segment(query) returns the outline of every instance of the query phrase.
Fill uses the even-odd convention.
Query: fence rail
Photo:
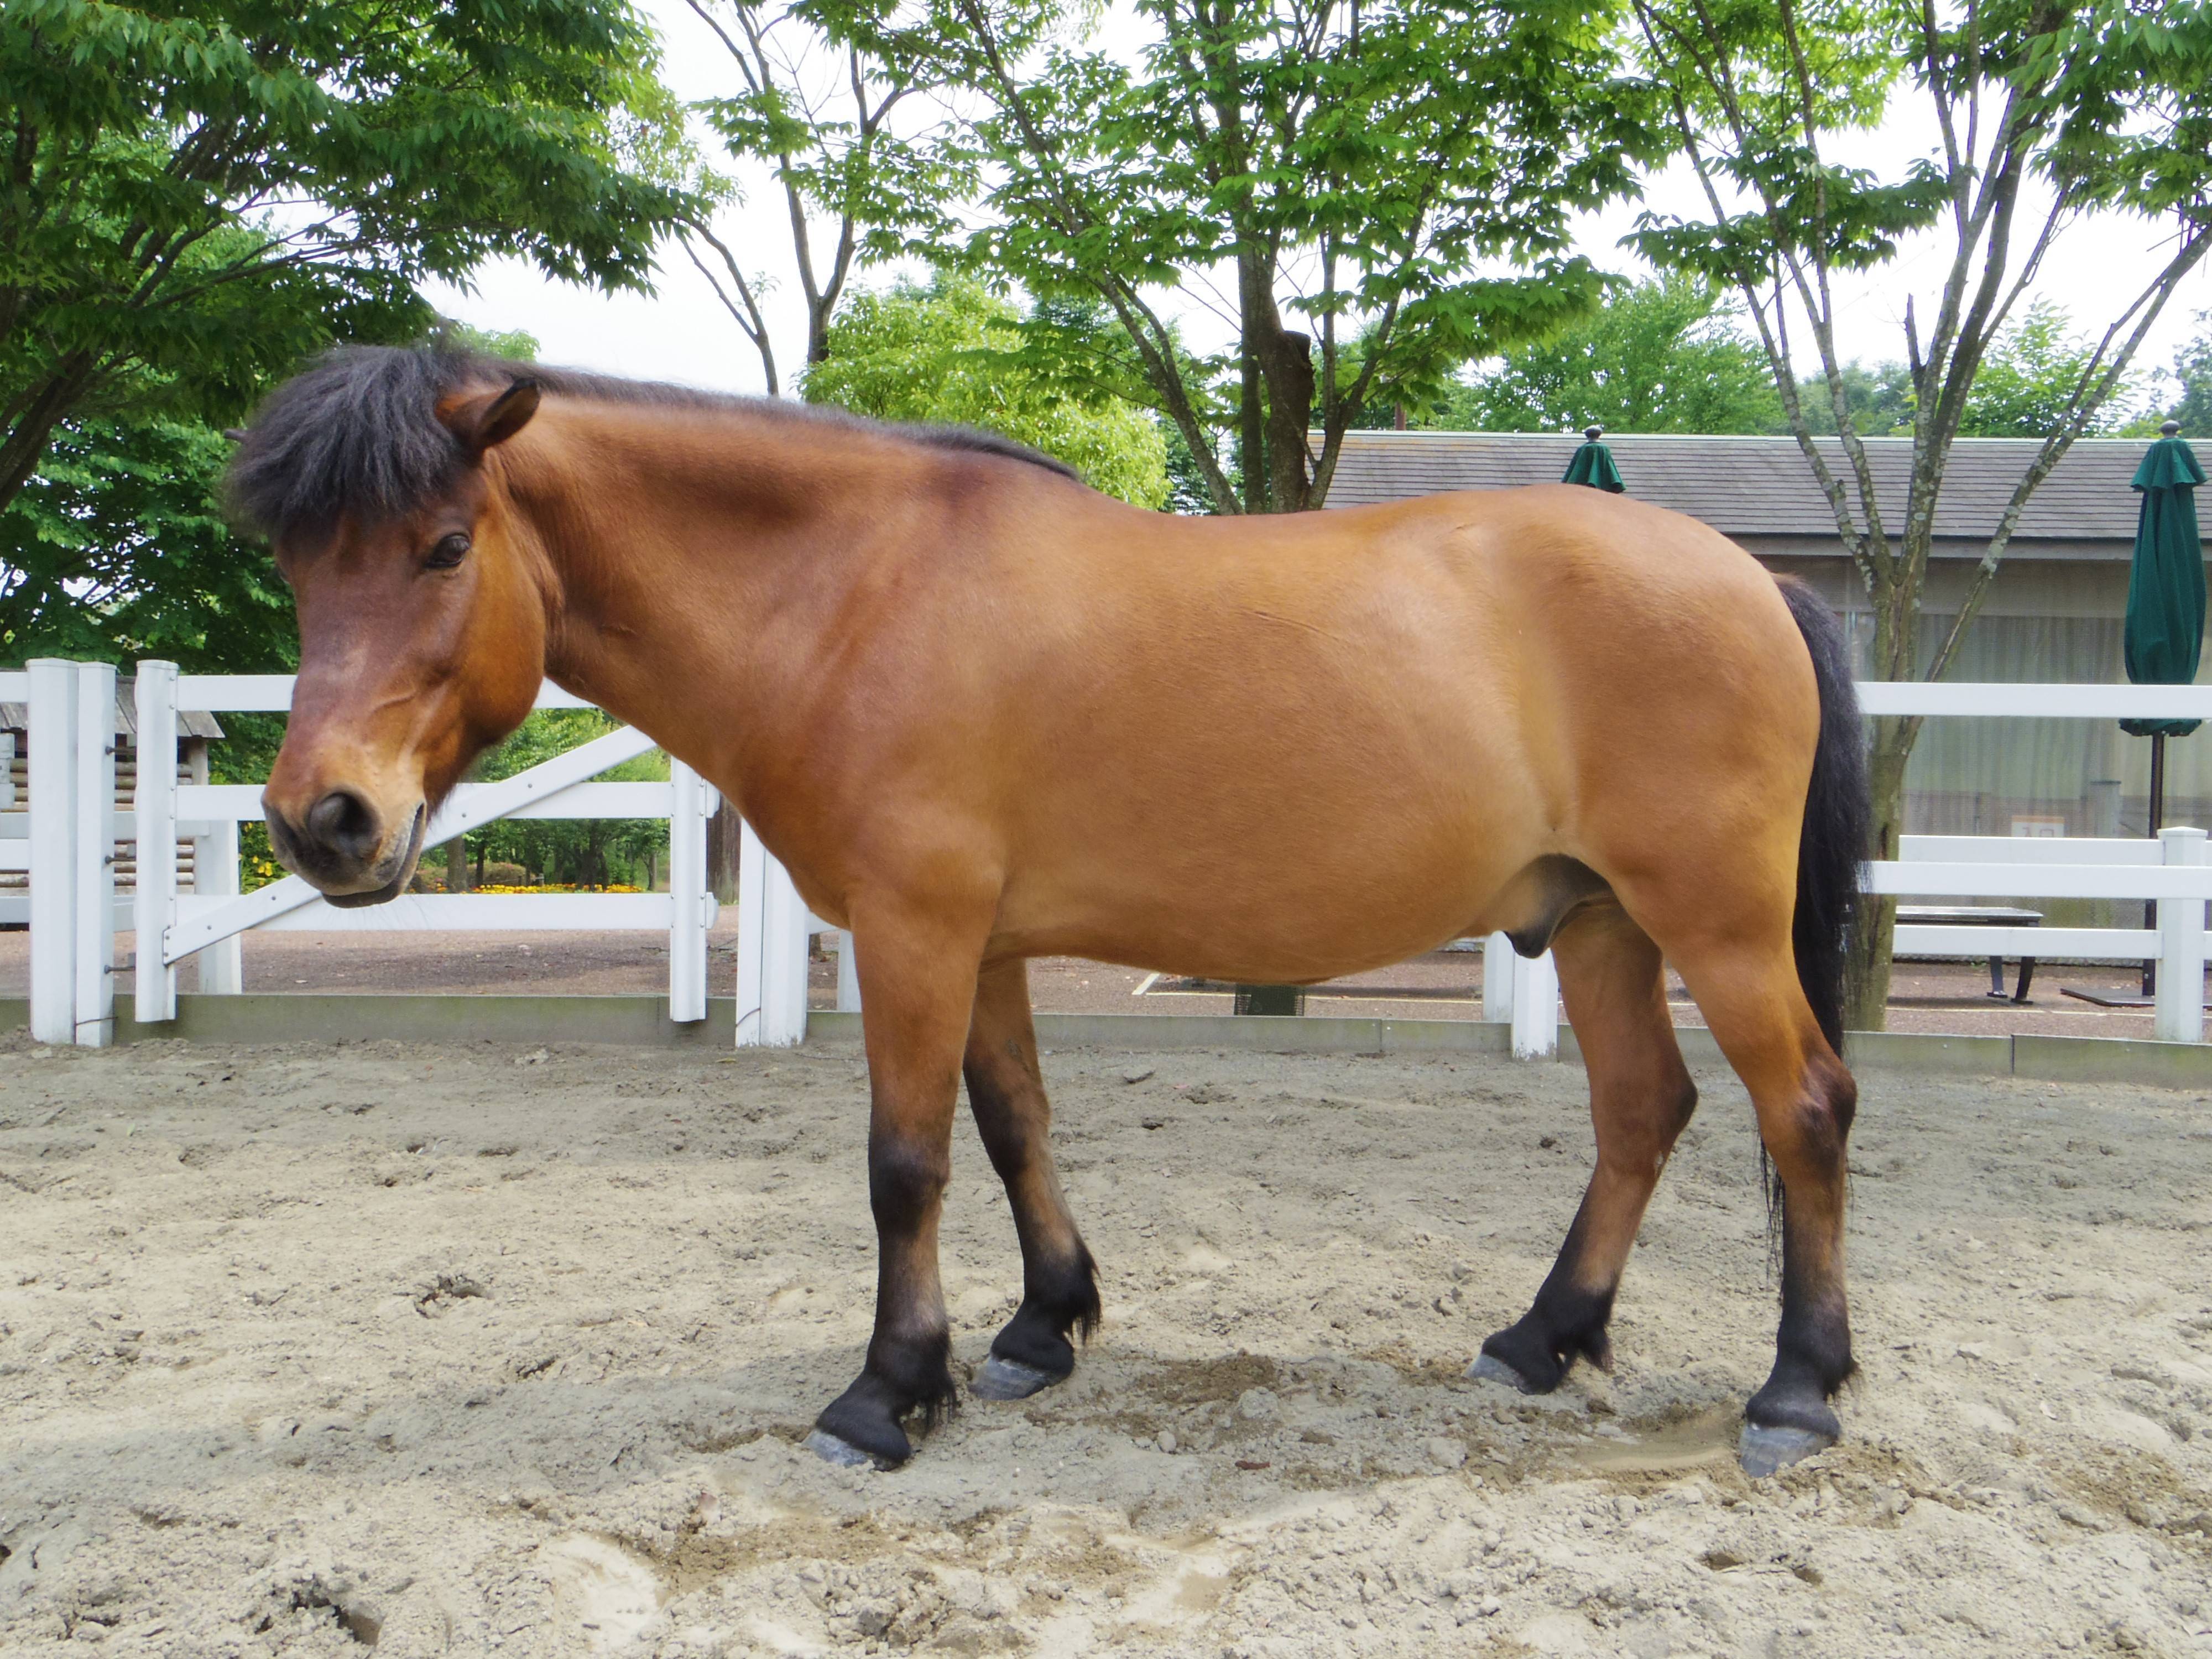
[[[135,923],[137,1016],[145,1023],[174,1018],[176,966],[198,955],[204,988],[237,990],[236,939],[245,930],[631,927],[670,933],[672,1017],[704,1017],[706,933],[716,914],[705,883],[704,819],[715,803],[712,788],[676,761],[668,783],[594,782],[599,775],[653,745],[629,727],[595,739],[514,778],[458,787],[424,834],[427,847],[503,817],[665,817],[671,824],[671,890],[667,895],[412,895],[370,909],[334,909],[296,877],[241,896],[235,892],[237,824],[262,816],[258,786],[178,783],[174,763],[176,711],[289,712],[291,676],[184,675],[165,662],[137,665],[139,764],[131,811],[113,808],[112,665],[44,660],[0,676],[0,699],[29,704],[33,814],[0,808],[0,870],[30,872],[33,1030],[46,1042],[104,1042],[112,1030],[113,932]],[[1905,955],[1982,957],[1996,945],[2032,944],[2037,956],[2160,963],[2156,1031],[2167,1040],[2203,1041],[2201,997],[2212,872],[2202,830],[2173,829],[2155,840],[1905,836],[1897,859],[1864,866],[1864,891],[1889,896],[2142,900],[2159,905],[2155,928],[2056,927],[2019,933],[1962,926],[1900,926],[1896,945]],[[747,827],[739,859],[738,1042],[779,1045],[804,1037],[810,939],[828,931]],[[1935,718],[2212,719],[2212,687],[1863,683],[1857,689],[1865,714]],[[1511,1021],[1515,1053],[1531,1057],[1557,1053],[1559,1012],[1556,974],[1549,959],[1520,960],[1499,935],[1486,949],[1486,1018]],[[172,848],[178,836],[197,841],[194,891],[178,893],[174,858],[144,855],[149,843]],[[138,846],[137,896],[118,906],[112,849],[118,840]],[[852,940],[839,935],[839,1007],[859,1007]],[[536,700],[541,709],[591,706],[548,684]]]
[[[1861,681],[1857,685],[1861,711],[1869,715],[1950,717],[2179,720],[2212,720],[2212,685],[2167,686],[2019,683],[1946,683]]]

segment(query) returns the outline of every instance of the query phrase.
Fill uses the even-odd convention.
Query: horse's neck
[[[711,726],[771,694],[759,684],[764,625],[773,617],[785,633],[831,599],[852,564],[866,557],[867,494],[854,488],[859,456],[794,421],[679,407],[549,404],[510,467],[509,489],[547,559],[551,594],[548,672],[558,682],[678,748],[669,721]]]

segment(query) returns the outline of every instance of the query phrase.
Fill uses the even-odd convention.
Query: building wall
[[[29,786],[29,737],[27,730],[12,731],[14,754],[9,764],[13,795],[3,810],[27,812],[35,810]],[[120,734],[117,738],[115,808],[120,813],[132,809],[137,783],[137,750],[127,737]],[[207,742],[204,738],[186,738],[179,740],[177,781],[192,783],[209,782]],[[118,842],[112,849],[118,893],[129,894],[136,889],[136,842]],[[195,842],[185,839],[177,843],[177,885],[185,890],[191,890]],[[24,872],[0,872],[0,896],[13,894],[18,898],[27,890],[28,876]]]

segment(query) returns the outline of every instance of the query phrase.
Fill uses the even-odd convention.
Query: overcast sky
[[[445,312],[487,330],[524,329],[539,339],[544,361],[731,391],[762,390],[757,356],[680,249],[665,249],[655,295],[608,295],[548,280],[521,261],[495,261],[482,270],[473,293],[439,287],[432,296]],[[2112,219],[2076,227],[2055,246],[2034,289],[2068,309],[2078,331],[2106,326],[2118,295],[2132,298],[2159,266],[2158,229],[2141,222]],[[1902,323],[1906,295],[1916,294],[1923,326],[1941,284],[1946,250],[1933,234],[1910,245],[1897,260],[1843,289],[1841,350],[1870,363],[1904,356]],[[720,43],[682,0],[642,0],[665,41],[665,78],[684,100],[725,95],[735,88],[735,75]],[[747,176],[749,201],[728,212],[719,228],[743,265],[781,272],[791,268],[787,222],[772,179]],[[1700,204],[1687,169],[1677,168],[1650,182],[1644,203],[1625,203],[1583,222],[1579,248],[1603,268],[1635,275],[1640,264],[1618,244],[1644,205],[1694,212]],[[2212,264],[2197,270],[2176,296],[2138,361],[2139,369],[2165,365],[2194,329],[2193,314],[2212,307]],[[1903,118],[1855,145],[1867,163],[1886,173],[1930,147],[1924,124]],[[801,312],[785,295],[768,298],[785,381],[804,355]],[[1194,343],[1216,344],[1224,328],[1200,305],[1170,301]],[[1106,12],[1101,26],[1111,38],[1127,35],[1134,22],[1118,7]],[[891,271],[866,273],[863,283],[888,283]]]

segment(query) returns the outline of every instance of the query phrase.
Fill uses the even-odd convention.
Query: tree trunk
[[[1241,353],[1238,428],[1238,443],[1243,509],[1248,515],[1267,511],[1261,383],[1258,362],[1249,346]]]
[[[73,353],[26,404],[0,444],[0,512],[3,512],[34,476],[55,432],[88,387],[94,374],[88,353]]]
[[[1856,911],[1849,951],[1845,1027],[1855,1030],[1884,1030],[1891,980],[1896,906],[1894,896],[1862,896]],[[1869,775],[1872,810],[1871,860],[1894,860],[1898,855],[1904,820],[1906,769],[1921,720],[1880,716],[1872,721]]]
[[[726,904],[733,903],[737,899],[742,820],[725,799],[708,819],[707,828],[707,883],[720,902]]]
[[[1276,274],[1273,260],[1255,241],[1240,251],[1238,259],[1241,362],[1239,422],[1243,483],[1247,513],[1300,512],[1308,507],[1310,470],[1307,463],[1306,435],[1313,411],[1315,380],[1310,337],[1284,327],[1273,289]]]
[[[1267,429],[1270,507],[1277,512],[1306,511],[1311,503],[1306,439],[1313,411],[1315,381],[1310,336],[1272,325],[1263,342],[1262,364],[1268,386]]]
[[[456,836],[446,847],[446,890],[450,893],[467,892],[470,887],[467,852],[465,837]]]

